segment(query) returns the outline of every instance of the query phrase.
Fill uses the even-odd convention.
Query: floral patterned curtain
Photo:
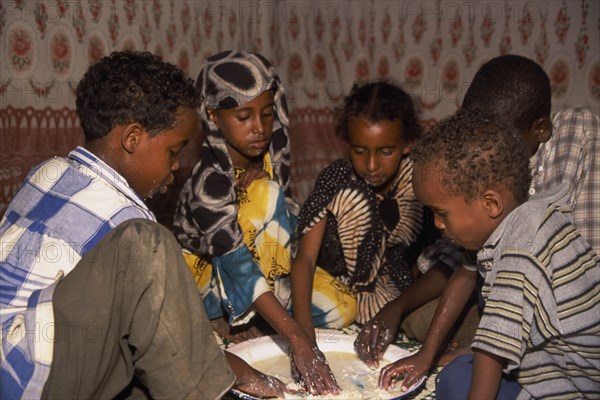
[[[88,66],[104,54],[123,49],[148,50],[179,66],[194,78],[206,56],[231,48],[240,48],[262,53],[276,65],[286,86],[291,113],[292,165],[293,188],[297,199],[302,202],[311,190],[317,173],[331,161],[344,155],[345,147],[334,134],[335,108],[354,83],[380,78],[393,78],[418,100],[426,126],[456,110],[473,75],[482,63],[500,54],[514,53],[530,57],[542,65],[551,78],[554,110],[579,103],[600,112],[600,2],[592,0],[534,1],[515,0],[459,2],[440,0],[435,1],[333,0],[329,1],[289,0],[274,1],[130,0],[1,0],[0,5],[1,54],[0,59],[0,170],[1,174],[0,209],[2,213],[29,169],[38,162],[55,154],[63,155],[83,140],[74,107],[74,88]],[[197,159],[201,138],[186,149],[177,185],[181,184]],[[177,194],[176,190],[167,197],[153,200],[158,215],[168,222]]]

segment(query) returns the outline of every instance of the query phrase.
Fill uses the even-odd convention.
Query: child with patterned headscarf
[[[214,319],[225,317],[232,326],[245,326],[257,313],[290,343],[293,364],[310,392],[323,394],[337,393],[339,389],[322,353],[286,311],[290,299],[289,276],[294,223],[298,207],[290,197],[289,176],[290,157],[288,133],[288,114],[283,87],[272,65],[261,55],[232,50],[215,55],[206,60],[196,82],[201,94],[200,116],[205,135],[201,158],[182,190],[174,221],[175,234],[183,247],[186,259],[202,294],[209,318]]]

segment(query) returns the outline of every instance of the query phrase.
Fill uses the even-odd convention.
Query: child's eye
[[[250,115],[241,115],[237,116],[237,119],[241,121],[245,121],[249,119],[250,117]]]
[[[183,148],[183,147],[180,148],[178,147],[174,149],[170,149],[169,151],[172,157],[178,157]]]
[[[357,154],[361,155],[365,153],[365,150],[361,148],[353,148],[353,152],[356,154]]]
[[[380,153],[384,156],[388,156],[392,155],[393,152],[390,150],[382,150]]]

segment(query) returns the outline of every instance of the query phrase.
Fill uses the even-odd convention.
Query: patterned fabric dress
[[[307,232],[327,215],[327,221],[317,265],[335,277],[338,283],[355,292],[357,303],[356,321],[363,324],[370,319],[388,302],[397,297],[413,282],[410,271],[422,248],[435,240],[439,235],[433,224],[431,216],[415,198],[411,186],[412,163],[406,156],[400,164],[396,180],[384,194],[376,194],[365,181],[356,176],[351,165],[346,160],[337,160],[320,173],[313,191],[306,201],[300,213],[298,231],[300,236]]]
[[[268,290],[272,291],[283,306],[287,308],[290,298],[290,286],[288,277],[290,270],[290,246],[293,228],[286,210],[284,194],[279,185],[270,179],[262,178],[251,183],[247,189],[238,191],[238,223],[242,228],[244,236],[244,252],[234,252],[228,257],[214,257],[200,256],[184,251],[184,256],[202,296],[209,320],[223,315],[224,308],[231,317],[230,322],[235,325],[248,321],[255,313],[246,311],[256,298]],[[266,154],[265,170],[271,177],[272,171]],[[243,173],[243,169],[236,169],[236,175]]]
[[[173,226],[176,237],[184,249],[194,257],[187,257],[201,291],[210,288],[210,297],[205,290],[205,303],[210,319],[227,312],[231,325],[246,323],[254,314],[250,306],[261,294],[278,286],[274,277],[269,281],[257,259],[258,253],[253,250],[251,242],[244,238],[252,231],[265,232],[269,229],[278,229],[277,240],[269,242],[284,247],[274,254],[288,253],[280,258],[289,264],[276,269],[278,275],[285,275],[289,270],[292,223],[298,208],[290,197],[289,178],[290,155],[288,133],[288,113],[283,86],[272,65],[260,55],[239,51],[226,51],[206,59],[197,81],[202,97],[200,115],[205,137],[200,161],[194,168],[180,195]],[[224,139],[214,122],[207,118],[207,109],[229,109],[238,107],[251,101],[267,90],[273,91],[273,129],[271,141],[265,157],[265,169],[272,180],[263,179],[253,182],[247,191],[253,191],[254,182],[263,182],[267,187],[256,191],[262,193],[256,196],[247,193],[253,205],[242,210],[243,199],[238,189],[235,178],[236,172]],[[261,216],[247,223],[249,213]],[[282,302],[287,295],[276,295]],[[199,272],[199,268],[209,272],[205,275]]]

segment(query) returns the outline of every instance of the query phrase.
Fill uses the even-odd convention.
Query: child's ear
[[[405,155],[409,154],[411,150],[412,147],[411,144],[406,145],[403,149],[402,154]]]
[[[486,190],[481,197],[482,204],[486,213],[490,218],[494,219],[499,217],[503,213],[504,207],[504,200],[501,194],[494,190]]]
[[[134,153],[142,138],[142,137],[146,132],[140,124],[136,123],[132,123],[124,127],[124,128],[121,134],[121,143],[126,152],[131,154]]]
[[[550,139],[553,130],[552,123],[549,117],[542,117],[534,122],[532,126],[533,135],[537,142],[540,143],[546,142]]]

